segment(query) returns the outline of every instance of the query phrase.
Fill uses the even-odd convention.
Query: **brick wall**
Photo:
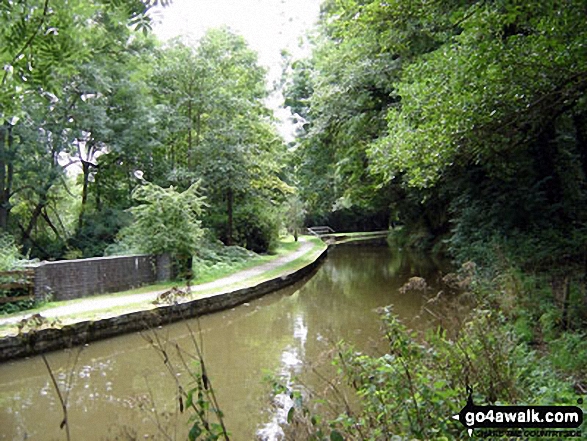
[[[167,276],[164,259],[147,255],[138,255],[134,256],[127,256],[105,257],[42,263],[35,268],[35,297],[42,300],[49,294],[53,300],[68,300],[97,294],[121,291],[162,280]]]

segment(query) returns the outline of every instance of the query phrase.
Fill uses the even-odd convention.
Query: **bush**
[[[7,234],[0,234],[0,271],[7,271],[22,268],[25,264],[30,262],[21,255],[14,241],[13,237]],[[35,300],[23,300],[16,302],[4,303],[0,304],[0,312],[7,314],[32,308],[35,304]],[[25,291],[21,292],[18,290],[7,291],[9,290],[0,290],[0,297],[4,297],[12,293],[13,296],[26,295],[29,293]],[[18,282],[19,280],[13,276],[4,276],[0,278],[0,284],[5,283]]]
[[[279,237],[279,232],[280,226],[279,217],[273,207],[267,203],[260,201],[249,202],[236,209],[234,223],[235,235],[235,242],[256,253],[262,253],[271,252],[274,248]]]
[[[108,247],[112,246],[115,248],[114,244],[115,236],[123,227],[128,226],[131,220],[131,214],[122,210],[108,208],[103,210],[85,214],[82,228],[76,232],[74,236],[69,239],[68,244],[73,250],[80,252],[79,258],[97,257],[107,254]],[[63,256],[68,259],[72,257]]]
[[[250,259],[256,256],[256,254],[239,246],[226,246],[219,241],[211,239],[204,242],[193,259],[193,272],[196,279],[213,275],[218,271],[228,268],[237,268],[245,263]]]
[[[23,262],[23,258],[20,254],[19,250],[15,244],[13,237],[7,234],[0,234],[0,271],[5,271],[10,270],[18,266]]]
[[[554,366],[559,370],[587,379],[587,335],[584,333],[575,333],[565,332],[558,338],[549,342],[549,346],[550,358]]]

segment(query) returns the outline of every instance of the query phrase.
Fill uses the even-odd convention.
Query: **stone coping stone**
[[[292,284],[313,272],[319,265],[328,253],[326,248],[309,264],[297,270],[260,283],[254,286],[234,290],[229,292],[210,295],[186,302],[160,306],[156,308],[133,312],[113,317],[96,320],[84,321],[64,326],[60,328],[51,328],[36,330],[14,336],[10,336],[0,339],[0,362],[12,359],[31,356],[50,351],[73,347],[122,334],[150,329],[185,319],[196,317],[231,308]]]

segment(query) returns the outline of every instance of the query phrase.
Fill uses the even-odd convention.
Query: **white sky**
[[[228,26],[247,40],[251,48],[258,52],[260,64],[269,69],[269,80],[270,84],[279,79],[281,72],[281,49],[287,49],[294,57],[304,54],[304,49],[300,49],[300,39],[317,21],[321,0],[174,0],[170,6],[159,11],[155,20],[160,22],[154,26],[155,35],[164,40],[181,35],[188,35],[198,40],[207,29],[224,26]],[[283,103],[281,97],[272,97],[269,105],[276,110],[276,116],[284,122],[280,130],[287,140],[291,140],[291,125],[286,122],[289,113],[276,108]]]

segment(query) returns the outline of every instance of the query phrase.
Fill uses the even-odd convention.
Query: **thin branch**
[[[47,224],[57,237],[59,239],[61,239],[61,234],[60,236],[59,232],[55,226],[52,222],[49,216],[48,216],[46,207],[45,206],[42,210],[41,215]]]
[[[10,193],[9,196],[10,198],[14,196],[18,193],[25,190],[35,190],[35,187],[31,185],[27,185],[18,188]]]
[[[55,207],[50,206],[47,208],[50,208],[53,212],[53,214],[56,218],[62,230],[63,230],[65,234],[67,233],[67,229],[66,229],[64,224],[59,215],[59,213]]]
[[[61,430],[65,427],[67,440],[70,441],[71,439],[69,429],[68,419],[67,404],[67,399],[64,398],[61,392],[58,384],[50,366],[44,354],[41,354],[41,357],[46,367],[51,379],[59,400],[61,404],[63,415],[63,419],[60,425]]]
[[[60,179],[62,183],[63,187],[68,194],[73,197],[75,197],[77,196],[73,194],[69,188],[65,179],[63,175],[62,176],[61,174]]]

